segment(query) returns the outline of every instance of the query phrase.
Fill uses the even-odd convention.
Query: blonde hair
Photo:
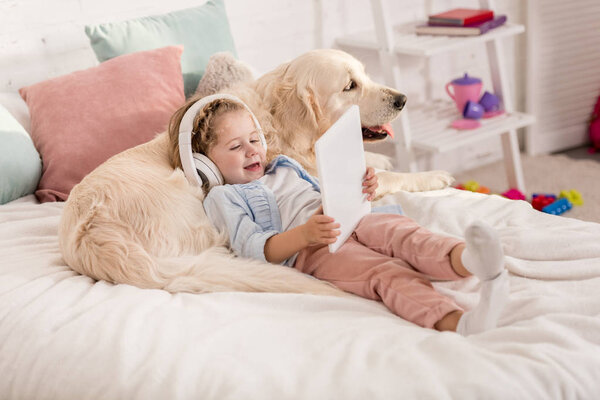
[[[214,128],[218,119],[226,113],[245,109],[243,105],[228,99],[218,99],[209,103],[200,110],[194,118],[192,136],[192,152],[197,153],[207,154],[216,143],[218,138]],[[182,119],[185,113],[199,98],[192,98],[171,117],[168,130],[170,139],[170,159],[171,165],[175,168],[182,168],[179,152],[179,127]]]

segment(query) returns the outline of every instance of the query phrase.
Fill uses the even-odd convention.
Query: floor
[[[583,146],[550,155],[544,155],[530,156],[525,153],[521,155],[525,184],[529,201],[534,193],[553,194],[557,195],[563,190],[575,189],[580,192],[585,204],[573,208],[563,215],[567,217],[600,223],[600,188],[598,181],[600,174],[600,153],[588,154],[588,146]],[[504,164],[502,160],[467,171],[454,174],[457,183],[464,183],[471,180],[489,188],[492,193],[501,193],[509,189],[505,171]]]
[[[600,151],[595,153],[588,153],[589,146],[583,146],[563,151],[556,153],[557,154],[562,154],[574,159],[585,159],[594,160],[600,162]]]

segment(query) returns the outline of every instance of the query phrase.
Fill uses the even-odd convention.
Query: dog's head
[[[347,53],[339,50],[323,49],[311,51],[275,69],[271,82],[279,82],[275,87],[275,101],[270,101],[274,108],[271,113],[283,116],[288,124],[297,120],[297,125],[309,126],[316,136],[311,139],[316,140],[352,105],[359,105],[363,130],[363,140],[368,141],[377,141],[393,135],[390,122],[396,118],[406,103],[406,96],[395,90],[375,83],[366,75],[363,64]]]

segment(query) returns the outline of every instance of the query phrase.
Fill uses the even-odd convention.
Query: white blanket
[[[73,272],[62,262],[57,243],[57,230],[62,204],[36,204],[31,196],[0,207],[0,398],[5,399],[379,399],[591,399],[600,398],[600,225],[535,212],[527,203],[448,189],[429,193],[400,193],[379,203],[399,202],[407,214],[433,230],[461,237],[465,226],[477,219],[485,220],[499,229],[511,274],[511,298],[497,329],[469,337],[423,329],[394,316],[381,304],[358,298],[333,298],[313,295],[226,293],[197,295],[179,294],[97,282]],[[467,308],[476,303],[478,283],[475,277],[455,282],[435,283],[439,289]]]

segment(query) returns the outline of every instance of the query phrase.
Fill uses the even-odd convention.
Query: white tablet
[[[366,167],[359,110],[358,106],[354,105],[349,108],[327,131],[315,144],[316,159],[324,214],[334,218],[341,226],[341,233],[336,242],[329,245],[329,251],[333,253],[344,243],[354,230],[362,217],[371,212],[371,203],[367,199],[368,195],[362,192],[363,188],[362,183],[366,171]]]

